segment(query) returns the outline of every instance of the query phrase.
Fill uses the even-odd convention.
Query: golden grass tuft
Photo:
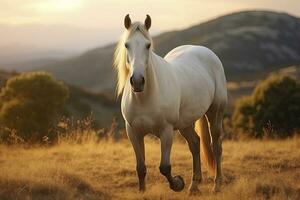
[[[296,138],[280,141],[225,141],[223,147],[223,181],[222,192],[217,194],[210,193],[213,185],[213,178],[209,176],[205,166],[202,167],[204,179],[200,186],[201,195],[188,197],[188,186],[190,182],[192,167],[192,160],[187,146],[184,142],[176,141],[172,151],[172,169],[174,175],[180,174],[185,178],[186,186],[183,192],[179,193],[172,192],[168,187],[167,181],[159,174],[160,146],[158,141],[147,138],[146,143],[146,159],[148,169],[147,180],[147,191],[143,194],[138,192],[138,182],[135,171],[135,161],[132,147],[126,139],[119,142],[108,141],[88,142],[77,144],[63,142],[55,146],[49,147],[26,148],[15,146],[8,146],[0,145],[0,199],[175,199],[278,199],[300,199],[300,138]]]

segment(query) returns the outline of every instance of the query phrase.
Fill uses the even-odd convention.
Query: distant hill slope
[[[82,119],[91,116],[94,120],[97,126],[102,128],[105,127],[105,128],[109,127],[112,121],[115,116],[119,121],[121,119],[121,115],[119,105],[119,103],[114,100],[109,98],[106,94],[95,94],[84,90],[74,86],[68,85],[69,90],[70,94],[69,98],[65,106],[63,111],[63,115],[75,119]],[[1,70],[0,73],[0,89],[3,87],[8,79],[19,74],[5,71]],[[121,128],[124,124],[120,124]]]
[[[229,97],[227,108],[228,114],[232,113],[233,110],[235,105],[235,101],[239,98],[246,95],[250,95],[257,84],[268,77],[268,76],[276,74],[279,75],[289,76],[300,82],[300,65],[295,65],[297,66],[293,66],[281,67],[283,68],[267,71],[267,70],[261,73],[257,74],[256,75],[254,79],[254,77],[250,75],[253,78],[246,77],[242,82],[241,80],[237,82],[229,82],[227,83],[228,93],[228,99]]]
[[[69,84],[70,96],[64,109],[64,115],[71,118],[78,119],[83,119],[87,117],[91,116],[98,127],[105,128],[109,128],[114,118],[118,121],[122,120],[119,103],[112,99],[106,95],[99,93],[100,94],[95,94],[84,90],[75,86],[70,86]],[[123,124],[120,124],[120,127],[123,127]]]
[[[156,54],[163,56],[174,47],[184,44],[193,44],[206,46],[212,49],[221,59],[224,65],[228,80],[237,80],[250,72],[255,76],[256,72],[262,72],[271,68],[277,68],[300,63],[300,19],[284,13],[280,13],[265,11],[246,11],[223,16],[215,19],[183,30],[167,32],[154,37],[154,45]],[[58,78],[72,84],[81,86],[94,91],[104,91],[114,93],[114,74],[112,68],[112,61],[115,44],[107,46],[89,51],[80,56],[48,65],[42,68],[52,73]],[[153,22],[154,27],[156,22]]]

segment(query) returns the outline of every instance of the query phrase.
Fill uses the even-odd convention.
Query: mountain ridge
[[[163,56],[174,47],[185,44],[190,44],[206,46],[214,51],[220,58],[223,63],[228,80],[235,80],[240,78],[242,74],[250,72],[258,73],[271,68],[279,68],[283,66],[298,64],[300,63],[300,44],[300,26],[300,18],[288,14],[269,11],[243,11],[241,12],[233,13],[210,20],[190,27],[185,29],[165,32],[153,37],[154,43],[154,51],[159,55]],[[80,86],[92,91],[99,91],[113,93],[115,84],[115,76],[112,67],[113,54],[116,43],[93,49],[70,59],[53,63],[40,68],[49,72],[53,73],[55,77],[75,85]]]

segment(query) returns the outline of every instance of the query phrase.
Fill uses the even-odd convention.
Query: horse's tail
[[[211,137],[208,125],[208,123],[207,119],[204,115],[203,117],[197,120],[195,126],[196,131],[200,137],[201,145],[201,158],[202,158],[205,163],[206,161],[209,171],[214,175],[215,173],[215,169],[216,165],[215,164],[215,160],[211,144]]]

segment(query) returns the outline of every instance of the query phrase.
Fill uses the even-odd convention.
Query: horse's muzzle
[[[132,90],[135,92],[142,92],[144,91],[145,79],[143,76],[137,76],[139,77],[133,76],[131,76],[130,81],[131,87],[132,85]]]

